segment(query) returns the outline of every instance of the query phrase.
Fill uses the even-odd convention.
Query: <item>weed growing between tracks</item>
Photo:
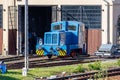
[[[72,71],[75,73],[82,72],[82,73],[86,71],[99,70],[103,69],[102,68],[102,67],[101,63],[102,65],[101,61],[95,61],[94,63],[90,63],[86,65],[81,65],[83,64],[78,65],[77,68],[76,68]]]
[[[101,62],[99,61],[95,61],[94,63],[88,64],[89,70],[101,70]]]
[[[117,65],[120,66],[120,59],[117,61]]]
[[[94,74],[93,79],[97,80],[102,78],[102,80],[106,80],[107,76],[108,78],[108,74],[107,70],[99,70],[98,73]]]
[[[73,72],[74,73],[76,73],[81,72],[81,73],[85,72],[85,69],[81,63],[80,65],[76,66],[78,67],[74,69]]]
[[[103,63],[100,61],[95,61],[97,62],[87,64],[87,68],[85,70],[85,68],[81,66],[77,66],[80,67],[76,69],[77,71],[75,72],[82,72],[84,69],[85,72],[92,71],[98,71],[98,73],[94,74],[94,76],[89,79],[91,79],[100,80],[98,79],[103,80],[107,80],[108,76],[108,74],[107,69],[120,67],[120,59],[115,62],[109,62]]]

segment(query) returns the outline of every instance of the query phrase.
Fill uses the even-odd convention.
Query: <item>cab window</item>
[[[72,25],[68,25],[68,30],[71,30],[76,31],[76,26]]]
[[[53,30],[61,30],[62,28],[62,26],[60,25],[54,25],[53,28]]]

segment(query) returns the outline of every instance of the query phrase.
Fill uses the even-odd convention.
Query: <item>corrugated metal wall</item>
[[[101,44],[101,29],[88,29],[87,32],[87,53],[91,55],[94,55],[94,52],[97,51],[97,50]]]
[[[9,29],[9,53],[7,54],[12,55],[16,55],[16,47],[17,41],[16,40],[17,34],[17,30],[15,29]]]
[[[2,54],[2,50],[3,38],[3,30],[4,29],[0,28],[0,54]]]

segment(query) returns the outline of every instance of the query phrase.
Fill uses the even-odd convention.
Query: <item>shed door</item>
[[[91,55],[94,55],[94,51],[95,53],[100,46],[101,44],[101,30],[99,29],[88,29],[87,36],[87,53]]]
[[[17,51],[16,53],[17,48],[16,44],[17,40],[16,37],[17,39],[17,28],[16,30],[17,23],[17,19],[16,15],[17,17],[16,7],[12,6],[9,6],[8,9],[8,23],[9,31],[8,36],[9,42],[8,47],[9,45],[8,51],[9,53],[7,54],[12,55],[16,55]]]

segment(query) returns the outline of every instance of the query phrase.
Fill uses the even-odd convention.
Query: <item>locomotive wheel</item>
[[[76,52],[74,50],[70,52],[72,53],[70,55],[73,59],[76,55]]]
[[[73,52],[72,50],[70,55],[72,58],[79,59],[79,55],[78,55],[77,51],[73,50]]]
[[[51,59],[52,55],[53,54],[51,54],[47,55],[48,58]]]

